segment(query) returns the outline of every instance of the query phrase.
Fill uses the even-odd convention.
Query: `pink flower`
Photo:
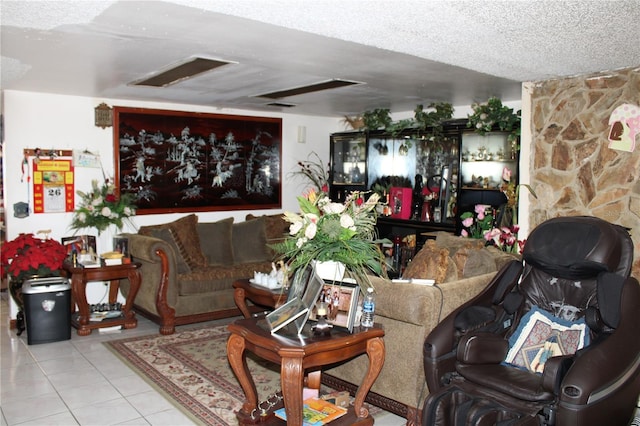
[[[500,236],[501,234],[501,230],[497,228],[494,228],[490,230],[484,235],[485,240],[489,241],[493,240],[497,242],[497,240]]]
[[[462,226],[466,228],[468,228],[472,226],[474,221],[473,217],[467,217],[469,218],[465,218],[462,222]]]
[[[477,215],[478,220],[483,220],[485,216],[485,212],[486,206],[481,204],[477,204],[476,206],[475,204],[475,212]]]

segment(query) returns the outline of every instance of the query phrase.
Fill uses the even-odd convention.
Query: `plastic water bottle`
[[[374,324],[375,300],[375,296],[373,292],[374,288],[369,287],[363,301],[363,308],[362,315],[361,326],[366,327],[372,327]]]

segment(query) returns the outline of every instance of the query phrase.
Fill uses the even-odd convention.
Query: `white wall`
[[[86,149],[100,154],[105,171],[112,176],[114,171],[113,142],[113,127],[103,129],[94,125],[94,108],[103,102],[111,106],[122,106],[211,113],[274,117],[283,119],[282,209],[251,211],[255,214],[271,214],[286,210],[297,210],[298,206],[295,197],[305,190],[304,180],[291,179],[290,173],[295,170],[298,161],[307,159],[308,154],[313,151],[317,152],[326,164],[329,158],[329,134],[345,130],[340,118],[331,118],[278,113],[257,113],[253,111],[211,108],[189,105],[78,97],[15,91],[3,91],[3,108],[5,132],[3,169],[7,235],[7,239],[11,240],[21,233],[35,233],[39,230],[51,229],[51,237],[58,240],[73,233],[69,228],[73,213],[61,213],[31,214],[26,218],[20,219],[13,217],[13,204],[28,200],[33,212],[33,192],[26,180],[21,181],[21,164],[24,149]],[[102,173],[99,169],[75,168],[75,190],[90,191],[91,179],[102,179]],[[135,225],[139,226],[169,222],[185,214],[166,214],[162,215],[141,215],[134,218]],[[197,213],[201,222],[214,221],[231,216],[237,221],[243,221],[248,211],[241,211]],[[89,303],[96,303],[104,296],[105,288],[101,283],[95,283],[88,290]],[[108,235],[103,234],[98,240],[98,252],[112,250]],[[298,143],[298,126],[306,126],[306,143]],[[122,232],[134,232],[137,230],[125,227]],[[15,318],[15,306],[12,306],[12,318]]]

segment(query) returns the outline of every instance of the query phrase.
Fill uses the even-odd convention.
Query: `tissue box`
[[[322,395],[321,399],[325,400],[338,406],[348,408],[350,404],[350,397],[349,392],[345,391],[335,391],[328,394]]]
[[[391,187],[389,195],[389,204],[391,208],[391,218],[409,219],[411,215],[412,205],[412,188],[395,187]]]

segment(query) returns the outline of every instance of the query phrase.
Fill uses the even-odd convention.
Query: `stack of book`
[[[119,265],[123,264],[123,254],[119,252],[105,252],[107,253],[102,253],[100,257],[101,259],[101,263],[106,266]]]
[[[324,425],[342,416],[347,413],[347,408],[341,407],[325,400],[318,398],[310,398],[303,401],[303,426],[319,426]],[[273,413],[278,417],[286,421],[286,415],[285,408],[280,408]]]

